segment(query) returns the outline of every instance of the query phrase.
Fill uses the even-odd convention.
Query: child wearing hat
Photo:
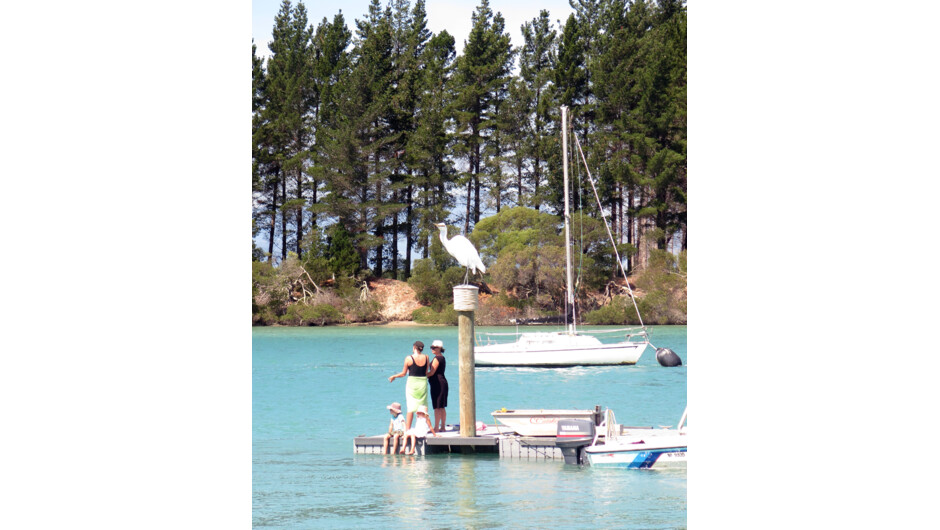
[[[411,455],[415,454],[416,444],[417,438],[425,438],[429,431],[436,437],[436,432],[432,425],[428,415],[428,410],[426,406],[422,405],[416,411],[417,415],[416,424],[414,428],[408,430],[405,434],[405,441],[402,449],[406,448],[410,439],[411,447],[410,451],[406,451],[405,454]]]
[[[392,440],[392,449],[391,453],[394,454],[398,446],[399,439],[404,435],[405,425],[405,419],[401,412],[401,405],[397,401],[387,406],[393,418],[390,421],[388,432],[384,435],[383,454],[387,453],[390,439]],[[405,443],[403,439],[402,441],[401,452],[404,452]]]

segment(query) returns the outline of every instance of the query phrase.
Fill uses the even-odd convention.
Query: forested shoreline
[[[482,281],[496,324],[500,314],[533,317],[557,314],[564,291],[562,156],[559,106],[568,105],[603,207],[599,208],[571,149],[572,201],[580,312],[587,323],[630,323],[623,282],[600,217],[606,216],[638,295],[644,322],[649,312],[657,323],[685,323],[686,195],[686,9],[683,1],[570,0],[574,14],[556,24],[544,9],[523,25],[523,45],[513,48],[503,17],[482,0],[472,15],[472,28],[459,56],[452,35],[428,31],[424,0],[374,0],[350,32],[342,13],[313,25],[303,4],[283,0],[274,24],[269,58],[263,60],[252,43],[253,323],[299,325],[379,321],[378,308],[368,295],[368,282],[381,277],[407,281],[426,309],[415,311],[415,320],[448,322],[449,287],[461,281],[463,273],[442,249],[433,223],[448,222],[450,235],[465,233],[479,250],[489,270]]]

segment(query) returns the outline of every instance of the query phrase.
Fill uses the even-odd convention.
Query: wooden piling
[[[475,401],[475,368],[474,345],[474,315],[478,298],[478,288],[470,285],[459,285],[454,287],[454,306],[458,316],[459,397],[460,416],[460,436],[467,437],[476,437]]]

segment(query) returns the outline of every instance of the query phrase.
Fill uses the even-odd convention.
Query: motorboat
[[[513,431],[523,436],[556,436],[558,421],[564,419],[578,419],[594,421],[601,413],[599,408],[595,410],[544,410],[540,409],[520,410],[506,410],[494,411],[492,415],[496,421],[506,426],[508,431]],[[500,429],[499,424],[496,429]]]
[[[593,444],[584,448],[584,454],[591,466],[604,467],[622,467],[630,469],[642,469],[687,466],[687,443],[688,439],[686,425],[687,409],[683,414],[675,429],[670,428],[648,429],[623,428],[613,421],[613,413],[607,410],[605,439],[602,444],[596,436]]]

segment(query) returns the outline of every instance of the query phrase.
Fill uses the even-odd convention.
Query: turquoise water
[[[415,339],[429,345],[434,338],[445,341],[449,387],[448,423],[459,422],[456,327],[401,327],[254,328],[252,335],[253,374],[252,485],[253,526],[271,528],[370,528],[400,526],[425,528],[559,527],[678,528],[686,526],[686,470],[636,470],[581,468],[561,463],[502,460],[496,455],[431,455],[424,457],[353,454],[353,437],[384,433],[390,417],[384,406],[393,401],[404,403],[404,379],[387,382],[387,376],[400,371]],[[686,405],[686,326],[659,326],[651,328],[653,345],[672,348],[683,360],[682,368],[661,368],[649,347],[636,366],[549,369],[481,368],[476,369],[476,419],[493,424],[491,412],[500,408],[590,409],[597,405],[614,410],[619,423],[640,426],[676,424]],[[507,331],[499,328],[476,328],[480,331]]]

